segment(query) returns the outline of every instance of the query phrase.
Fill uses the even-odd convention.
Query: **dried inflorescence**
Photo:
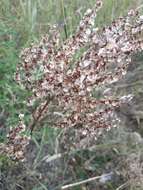
[[[24,161],[25,159],[25,151],[26,147],[29,143],[29,138],[25,133],[26,126],[25,125],[23,119],[23,114],[20,114],[19,117],[19,124],[15,128],[11,128],[7,136],[7,142],[4,144],[0,144],[0,152],[4,154],[6,154],[12,158],[12,159]]]
[[[111,26],[100,29],[94,27],[94,22],[97,12],[102,7],[102,1],[98,0],[94,8],[87,11],[81,21],[77,30],[74,35],[70,37],[62,43],[59,34],[56,29],[51,29],[49,36],[45,36],[37,45],[33,44],[28,48],[26,48],[22,51],[21,56],[22,63],[17,67],[16,78],[17,82],[32,92],[32,96],[27,101],[28,106],[35,106],[31,114],[32,118],[29,127],[32,130],[38,123],[42,123],[46,119],[53,126],[63,128],[71,127],[85,131],[93,131],[98,128],[109,128],[112,126],[116,125],[117,119],[113,109],[117,107],[123,102],[123,99],[113,97],[112,93],[104,95],[103,99],[99,99],[97,100],[93,92],[95,88],[101,88],[106,91],[106,85],[117,81],[126,74],[127,67],[131,62],[131,58],[132,54],[142,50],[143,48],[142,32],[143,28],[143,21],[142,16],[140,17],[137,11],[131,10],[126,17],[117,19],[118,20],[112,22]]]

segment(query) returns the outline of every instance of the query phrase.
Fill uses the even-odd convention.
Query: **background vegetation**
[[[14,81],[14,75],[17,64],[20,62],[19,55],[22,48],[27,47],[31,42],[36,41],[44,34],[48,33],[49,26],[54,24],[58,25],[60,31],[64,39],[74,32],[85,10],[93,6],[96,0],[13,0],[1,0],[0,3],[0,140],[2,143],[5,139],[7,128],[16,124],[18,120],[18,113],[26,113],[25,98],[29,93],[20,88]],[[130,133],[125,130],[113,131],[114,135],[112,141],[108,133],[99,143],[100,150],[93,149],[92,151],[86,150],[80,150],[68,156],[66,156],[59,161],[53,163],[54,167],[50,165],[46,166],[48,171],[44,171],[45,165],[38,162],[46,155],[58,155],[59,152],[63,150],[61,145],[57,144],[59,131],[47,128],[48,129],[41,129],[41,131],[34,134],[31,144],[33,154],[29,157],[29,165],[27,166],[21,164],[17,166],[17,165],[3,155],[0,155],[0,170],[2,174],[0,177],[0,189],[9,190],[23,189],[28,190],[59,189],[61,185],[74,180],[87,178],[93,175],[98,175],[103,172],[107,171],[111,168],[117,169],[119,165],[122,171],[124,166],[115,163],[119,158],[124,159],[124,156],[128,155],[130,160],[134,158],[133,154],[140,155],[142,151],[140,144],[137,147],[136,142],[131,140],[131,147],[127,138],[131,138]],[[98,26],[103,26],[108,24],[117,17],[126,14],[127,10],[140,6],[142,2],[141,0],[105,0],[104,5],[98,16],[95,24]],[[139,85],[132,86],[128,90],[135,92],[137,92],[138,101],[139,103],[142,96],[141,82]],[[124,179],[116,179],[112,184],[110,183],[106,185],[109,187],[101,187],[104,189],[115,189],[120,182],[120,180],[124,183]],[[139,63],[138,69],[133,68],[135,76],[142,73],[142,68]],[[94,189],[95,185],[94,183],[88,187],[83,186],[78,190]],[[135,114],[134,118],[141,123],[142,115]],[[126,79],[126,86],[130,83],[132,76],[128,75]],[[45,173],[45,179],[40,180],[40,173]],[[122,92],[123,83],[121,82],[118,90]],[[97,188],[101,189],[100,185],[96,184]],[[142,55],[138,59],[142,62]],[[123,175],[128,176],[125,170]],[[73,157],[76,159],[73,165]],[[19,170],[20,172],[18,176],[16,174]],[[136,190],[137,188],[133,186],[133,190]],[[138,129],[139,137],[141,132]],[[121,145],[117,148],[117,143]],[[88,161],[88,165],[83,165]],[[127,88],[125,86],[124,91],[125,92]],[[26,178],[28,174],[30,178]],[[57,182],[61,179],[61,183]],[[135,127],[136,121],[133,125]],[[59,175],[62,177],[58,179]],[[125,183],[127,179],[125,176]],[[67,179],[64,177],[67,175]],[[112,165],[111,167],[107,165]]]

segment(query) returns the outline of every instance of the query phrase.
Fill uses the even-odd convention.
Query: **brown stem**
[[[45,103],[45,104],[41,110],[36,118],[33,117],[33,120],[31,124],[29,125],[30,131],[31,137],[33,132],[33,131],[35,127],[37,124],[38,123],[40,122],[40,119],[43,113],[51,100],[53,100],[53,95],[51,98],[49,95]]]

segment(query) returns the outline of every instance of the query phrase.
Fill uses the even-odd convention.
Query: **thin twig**
[[[127,182],[123,184],[116,189],[116,190],[120,190],[127,186],[128,186],[128,182]]]
[[[112,174],[106,174],[104,175],[98,176],[87,179],[82,181],[70,184],[64,186],[63,185],[61,189],[63,190],[66,189],[77,186],[82,185],[86,183],[88,183],[95,180],[100,179],[102,177],[107,177],[111,175]]]
[[[138,10],[142,8],[143,8],[143,4],[142,4],[135,9]]]
[[[45,102],[44,106],[43,107],[36,118],[33,117],[33,121],[32,122],[29,126],[28,129],[29,127],[30,131],[31,137],[33,132],[33,131],[35,127],[35,125],[38,125],[36,124],[40,122],[40,119],[43,113],[50,102],[52,99],[53,101],[53,95],[52,97],[48,96],[46,101]]]

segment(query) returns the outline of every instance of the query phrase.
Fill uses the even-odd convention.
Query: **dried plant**
[[[35,127],[44,125],[45,119],[50,125],[50,126],[62,128],[74,128],[80,130],[85,137],[88,133],[96,133],[96,128],[109,129],[116,126],[118,122],[114,109],[127,101],[131,101],[132,95],[121,97],[114,97],[111,89],[107,88],[108,85],[117,81],[125,75],[129,64],[131,63],[131,55],[137,52],[142,51],[143,47],[142,33],[143,27],[143,16],[140,16],[138,12],[133,10],[129,11],[126,17],[122,17],[112,22],[111,26],[105,27],[102,29],[95,28],[94,24],[97,13],[102,6],[102,0],[97,0],[96,4],[93,9],[88,9],[85,14],[79,25],[75,35],[71,36],[63,42],[62,41],[56,27],[53,27],[47,36],[44,36],[42,40],[37,44],[32,44],[29,48],[25,48],[21,53],[21,64],[17,67],[16,80],[21,86],[31,91],[33,95],[27,100],[27,104],[31,109],[31,122],[28,127],[32,132]],[[94,94],[94,89],[101,88],[103,91],[103,98],[97,99]]]
[[[6,144],[0,144],[0,150],[1,154],[6,154],[16,160],[19,160],[24,161],[25,159],[25,149],[26,147],[29,143],[29,137],[24,134],[25,130],[25,126],[26,127],[23,120],[23,116],[21,113],[19,116],[20,120],[18,126],[14,127],[16,128],[11,128],[7,136],[7,140]]]

